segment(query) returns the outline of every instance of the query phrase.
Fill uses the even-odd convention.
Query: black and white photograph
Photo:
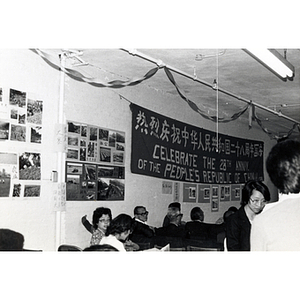
[[[40,185],[25,185],[24,190],[24,197],[40,197]]]
[[[26,92],[19,91],[14,89],[10,89],[9,98],[9,103],[10,105],[14,105],[21,108],[25,108],[26,104]]]
[[[27,108],[27,122],[30,123],[41,125],[42,124],[43,106],[43,101],[39,100],[36,100],[28,99]]]
[[[0,141],[3,140],[8,140],[9,136],[9,127],[10,123],[8,122],[4,122],[0,120]]]
[[[68,122],[68,132],[73,133],[80,134],[80,130],[81,128],[80,124],[79,124],[72,122]]]
[[[30,128],[30,142],[32,143],[36,143],[41,144],[42,140],[42,127],[38,126],[33,126],[31,127]]]
[[[11,124],[11,133],[10,140],[13,141],[25,142],[26,140],[26,126],[17,125]]]
[[[19,155],[19,179],[22,180],[41,180],[41,155],[40,153],[26,152]]]

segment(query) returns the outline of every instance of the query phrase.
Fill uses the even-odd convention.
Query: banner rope
[[[202,110],[192,101],[188,99],[180,89],[175,80],[170,70],[166,67],[164,67],[165,72],[167,76],[171,82],[175,87],[177,91],[183,100],[185,100],[192,109],[201,115],[201,116],[214,122],[220,122],[224,123],[233,121],[240,117],[243,113],[245,113],[250,105],[248,102],[241,110],[236,113],[235,113],[230,117],[224,118],[226,117],[211,116],[207,114]]]
[[[132,78],[134,79],[124,81],[120,80],[115,80],[104,83],[96,79],[97,78],[88,77],[78,71],[65,67],[60,66],[59,59],[39,49],[33,49],[32,51],[36,52],[44,60],[50,65],[56,69],[65,72],[67,75],[76,80],[83,81],[91,85],[98,87],[121,88],[128,86],[133,86],[138,84],[154,76],[159,69],[159,67],[154,68],[147,72],[143,77],[139,78]]]

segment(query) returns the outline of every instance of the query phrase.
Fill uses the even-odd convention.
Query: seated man
[[[169,215],[172,214],[177,213],[181,213],[181,204],[178,202],[173,202],[169,204],[168,209],[167,215],[165,217],[163,221],[163,225],[161,226],[165,227],[169,225],[170,224],[170,220]],[[185,224],[186,223],[181,220],[179,226],[184,226]]]
[[[209,236],[209,224],[205,223],[203,223],[204,219],[204,213],[201,209],[200,207],[195,207],[191,210],[190,214],[191,222],[187,222],[185,226],[187,234],[187,237],[199,239],[203,240],[207,240]]]
[[[155,233],[154,228],[150,226],[147,224],[148,216],[148,212],[144,206],[136,206],[134,210],[134,222],[132,234],[130,235],[130,239],[134,242],[138,244],[145,243],[149,243],[149,247],[153,247],[153,238]]]
[[[172,248],[181,247],[183,246],[183,239],[184,239],[186,235],[186,231],[184,226],[180,226],[183,214],[179,213],[178,210],[173,210],[175,211],[170,211],[168,214],[169,222],[170,220],[169,225],[162,227],[158,228],[155,230],[156,236],[156,244],[160,246],[164,246],[168,243],[170,243]]]

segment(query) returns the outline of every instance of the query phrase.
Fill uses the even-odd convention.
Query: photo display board
[[[131,103],[132,117],[132,139],[131,172],[138,174],[172,180],[192,183],[215,184],[220,184],[224,185],[233,184],[241,184],[246,182],[251,179],[256,180],[264,180],[263,163],[264,143],[260,141],[238,138],[222,134],[218,134],[218,144],[215,132],[196,127],[164,116]]]
[[[0,198],[5,197],[9,197],[13,199],[25,199],[30,198],[39,199],[41,195],[41,154],[42,132],[43,106],[43,101],[33,93],[22,91],[8,87],[0,87],[0,184]],[[17,149],[14,152],[4,150],[13,148]]]
[[[124,200],[125,186],[125,133],[120,131],[113,130],[76,122],[68,121],[67,143],[66,166],[66,186],[67,200]]]

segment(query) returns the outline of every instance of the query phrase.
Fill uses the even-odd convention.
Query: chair
[[[78,247],[73,245],[68,245],[64,244],[59,246],[57,251],[61,252],[62,251],[82,251],[82,249]]]
[[[170,251],[186,251],[186,248],[184,247],[181,247],[177,248],[170,248]]]
[[[219,248],[214,248],[202,247],[192,246],[188,245],[187,247],[187,251],[221,251],[221,249]]]
[[[218,249],[218,251],[224,251],[224,247],[222,243],[219,243],[213,240],[198,240],[194,238],[192,239],[185,239],[185,245],[187,249],[190,246],[199,248],[212,249]]]
[[[163,236],[156,236],[155,239],[155,244],[156,246],[160,246],[162,247],[168,244],[170,244],[170,248],[184,248],[185,246],[182,238],[181,237]]]
[[[44,250],[36,249],[24,249],[21,251],[26,251],[37,252],[41,252]]]

